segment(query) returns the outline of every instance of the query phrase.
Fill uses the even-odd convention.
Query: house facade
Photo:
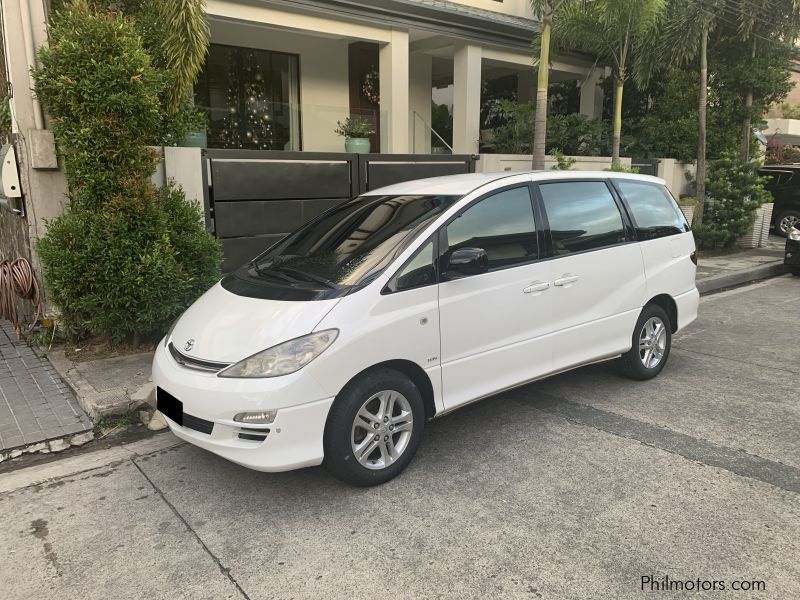
[[[526,0],[207,0],[207,10],[211,33],[211,46],[206,66],[196,87],[196,102],[209,112],[208,147],[317,151],[343,151],[343,140],[334,131],[338,122],[350,116],[361,116],[373,124],[372,151],[407,154],[445,150],[460,153],[478,153],[488,91],[524,100],[535,97],[536,79],[531,57],[531,40],[537,25]],[[580,84],[580,111],[590,116],[598,115],[602,96],[597,84],[601,73],[587,57],[561,57],[554,62],[550,81],[574,81]],[[432,113],[432,105],[446,106],[452,123],[443,125]]]
[[[358,116],[372,124],[371,153],[472,155],[486,149],[486,113],[491,99],[512,98],[524,101],[535,98],[536,76],[531,57],[531,39],[538,26],[526,0],[207,0],[207,16],[211,33],[211,44],[205,66],[195,86],[195,103],[209,115],[207,131],[195,137],[195,144],[214,149],[243,149],[324,153],[343,152],[344,140],[335,132],[338,122]],[[27,257],[40,273],[34,242],[46,232],[47,222],[64,212],[68,190],[46,114],[32,91],[31,69],[36,67],[36,52],[48,39],[49,0],[2,1],[2,29],[18,172],[22,194],[14,203],[0,202],[0,258]],[[588,56],[560,56],[552,63],[551,82],[574,82],[574,108],[589,116],[599,115],[603,99],[598,83],[603,73]],[[192,182],[181,181],[190,197],[201,199],[205,186],[198,160],[193,168],[165,174],[179,180],[188,173]]]

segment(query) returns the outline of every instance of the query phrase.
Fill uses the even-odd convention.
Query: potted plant
[[[375,130],[367,120],[360,117],[349,117],[343,122],[337,120],[337,127],[334,132],[345,137],[345,150],[350,153],[370,153],[370,143],[369,136],[375,133]]]

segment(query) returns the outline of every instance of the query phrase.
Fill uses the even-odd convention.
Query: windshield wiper
[[[272,265],[271,270],[275,270],[278,271],[313,282],[318,283],[330,289],[338,289],[339,286],[327,279],[317,275],[303,271],[281,265]]]

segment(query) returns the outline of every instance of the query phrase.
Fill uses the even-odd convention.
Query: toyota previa
[[[556,172],[469,174],[405,182],[379,189],[332,208],[286,237],[212,287],[175,322],[157,350],[153,370],[158,407],[177,436],[243,466],[263,471],[280,471],[323,464],[337,477],[359,486],[387,482],[407,467],[419,445],[426,421],[493,394],[590,363],[612,359],[621,373],[637,381],[656,377],[668,361],[673,334],[697,318],[699,296],[695,285],[696,253],[689,226],[663,181],[654,177],[608,172]]]

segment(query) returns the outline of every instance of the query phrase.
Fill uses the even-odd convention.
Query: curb
[[[696,283],[698,291],[703,295],[751,282],[779,276],[788,273],[788,269],[782,260],[755,267],[721,274],[698,280]]]
[[[98,391],[83,377],[72,361],[68,359],[63,351],[48,352],[47,358],[61,378],[73,392],[78,402],[93,422],[100,417],[122,415],[148,405],[155,406],[154,389],[151,381],[141,386],[128,387],[122,382],[119,386],[108,390]]]

